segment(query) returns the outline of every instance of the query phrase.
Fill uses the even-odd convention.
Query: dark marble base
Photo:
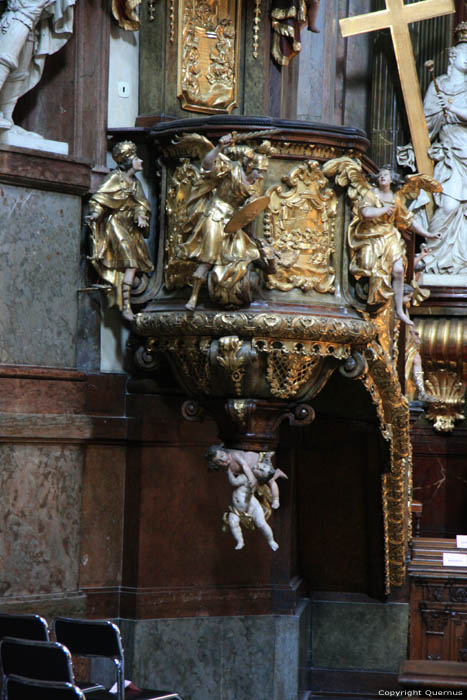
[[[161,687],[177,691],[186,700],[296,700],[304,690],[307,644],[301,642],[309,638],[310,602],[304,600],[296,615],[277,615],[210,617],[148,620],[141,621],[118,620],[122,634],[126,657],[125,677],[141,687]],[[104,667],[95,664],[93,670],[105,682],[112,682],[112,675],[106,677]]]
[[[401,661],[406,658],[409,620],[409,603],[356,602],[329,600],[314,600],[312,607],[312,663],[314,667],[322,669],[367,671],[393,673],[397,672]]]

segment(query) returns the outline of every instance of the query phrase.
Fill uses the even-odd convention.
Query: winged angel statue
[[[417,233],[427,239],[440,237],[439,233],[430,233],[415,222],[412,214],[406,207],[406,199],[416,199],[422,189],[428,192],[441,192],[441,185],[430,176],[418,174],[407,176],[403,185],[397,190],[398,176],[385,164],[374,177],[375,185],[371,184],[364,175],[361,163],[348,157],[341,157],[327,162],[323,167],[323,173],[328,177],[334,177],[337,184],[347,188],[347,194],[352,203],[353,218],[348,229],[348,241],[350,252],[350,271],[357,281],[356,290],[359,296],[365,295],[368,306],[375,310],[387,306],[393,297],[397,317],[408,325],[414,325],[404,309],[404,277],[407,266],[406,250],[401,234],[407,232]]]
[[[196,308],[201,287],[206,284],[210,300],[216,304],[227,307],[237,307],[252,302],[252,290],[260,269],[271,271],[274,267],[274,252],[268,244],[255,238],[249,229],[250,224],[269,202],[269,197],[263,195],[263,177],[269,163],[268,157],[275,151],[268,140],[254,149],[246,144],[236,145],[239,140],[245,141],[268,132],[256,132],[239,136],[234,133],[223,136],[215,147],[207,138],[198,134],[184,134],[175,144],[174,149],[178,155],[188,155],[174,172],[167,200],[167,211],[169,218],[169,232],[166,249],[167,261],[165,272],[165,286],[170,289],[191,284],[192,292],[186,307],[190,311]],[[200,168],[190,162],[195,158],[200,160]]]

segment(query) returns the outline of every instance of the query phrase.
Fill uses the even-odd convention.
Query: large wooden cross
[[[411,135],[418,170],[423,173],[432,175],[433,171],[433,164],[427,152],[430,145],[430,141],[423,108],[423,104],[408,25],[413,22],[445,15],[455,12],[454,0],[425,0],[405,6],[403,0],[386,0],[386,10],[347,18],[340,20],[341,31],[344,37],[390,28]]]

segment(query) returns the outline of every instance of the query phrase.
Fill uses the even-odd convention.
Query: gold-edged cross
[[[378,30],[389,28],[391,32],[397,65],[405,104],[418,171],[427,174],[433,174],[433,164],[427,152],[430,145],[430,141],[423,108],[423,104],[408,25],[413,22],[445,15],[455,12],[454,0],[425,0],[405,6],[403,0],[386,0],[386,10],[369,13],[340,20],[342,35],[346,37]]]

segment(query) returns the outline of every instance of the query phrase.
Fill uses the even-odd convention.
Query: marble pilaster
[[[0,244],[0,363],[60,367],[75,367],[79,275],[81,208],[81,200],[78,196],[0,184],[0,229],[2,233]]]

